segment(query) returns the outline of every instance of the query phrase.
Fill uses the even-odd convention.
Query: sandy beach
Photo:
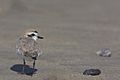
[[[120,0],[0,0],[0,80],[119,80],[120,76],[120,20]],[[22,64],[22,60],[18,58],[15,47],[17,38],[27,29],[31,28],[37,28],[40,33],[40,35],[44,36],[44,40],[40,40],[39,42],[42,48],[44,54],[36,61],[36,66],[37,72],[32,77],[28,75],[21,75],[11,69],[15,65]],[[112,57],[101,57],[96,55],[96,51],[100,50],[102,48],[109,48],[112,52]],[[101,70],[101,74],[97,76],[89,76],[83,75],[84,70],[91,68],[96,68]],[[27,62],[28,65],[32,66],[33,63]]]

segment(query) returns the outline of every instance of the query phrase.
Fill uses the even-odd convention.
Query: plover
[[[38,35],[38,31],[37,31],[33,29],[30,29],[32,30],[27,30],[29,31],[25,32],[23,36],[19,37],[19,38],[16,45],[17,53],[19,56],[19,57],[23,59],[23,65],[24,65],[21,73],[24,74],[24,67],[26,64],[26,60],[29,61],[33,61],[33,70],[35,67],[35,61],[37,60],[38,56],[39,56],[43,53],[42,52],[40,48],[40,46],[37,41],[39,39],[43,39],[43,37]]]

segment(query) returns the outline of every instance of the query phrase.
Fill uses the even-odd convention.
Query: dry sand
[[[0,80],[119,80],[120,76],[120,34],[120,0],[0,0]],[[37,73],[32,76],[22,75],[16,73],[15,71],[11,70],[11,67],[17,64],[21,64],[22,60],[17,58],[15,47],[16,40],[21,33],[25,30],[32,27],[34,25],[40,25],[36,28],[38,28],[41,34],[45,39],[40,41],[40,43],[44,53],[37,62],[36,68],[38,69]],[[100,69],[102,73],[98,76],[86,76],[82,74],[84,70],[89,68],[96,68]],[[104,57],[100,57],[95,54],[100,48],[110,48],[112,52],[112,56],[108,58]],[[27,63],[30,65],[32,63]]]

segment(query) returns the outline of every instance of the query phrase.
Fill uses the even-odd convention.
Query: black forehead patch
[[[33,31],[33,32],[38,33],[37,31]]]

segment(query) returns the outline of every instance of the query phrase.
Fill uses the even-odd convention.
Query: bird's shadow
[[[31,76],[38,71],[36,70],[38,69],[34,69],[27,65],[20,64],[16,64],[12,66],[11,65],[10,69],[15,72],[20,73],[22,72],[24,66],[24,74],[27,75]]]

